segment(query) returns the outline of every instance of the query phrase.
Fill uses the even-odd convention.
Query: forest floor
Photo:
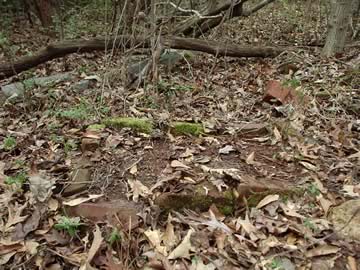
[[[1,217],[0,269],[197,269],[356,269],[360,263],[360,237],[356,230],[360,225],[360,172],[360,93],[359,70],[353,67],[360,48],[350,45],[338,59],[326,59],[321,56],[321,47],[313,45],[324,42],[325,26],[321,17],[316,17],[317,5],[310,13],[304,7],[280,3],[265,9],[254,16],[241,20],[234,20],[218,27],[207,38],[244,44],[298,46],[297,50],[286,52],[275,58],[261,59],[220,59],[196,52],[188,62],[181,61],[169,71],[162,70],[159,84],[131,90],[125,89],[116,68],[121,65],[121,56],[115,56],[110,68],[103,53],[76,54],[46,63],[31,71],[20,74],[20,79],[70,72],[72,78],[66,81],[26,92],[25,98],[4,104],[0,111],[0,194]],[[49,40],[46,35],[29,26],[20,28],[14,22],[9,38],[11,44],[18,47],[16,56],[34,52]],[[130,117],[151,119],[155,129],[150,134],[100,125],[108,117]],[[173,134],[173,122],[201,123],[203,131],[199,136]],[[291,92],[287,98],[274,101],[283,91]],[[0,82],[2,86],[15,81],[11,78]]]

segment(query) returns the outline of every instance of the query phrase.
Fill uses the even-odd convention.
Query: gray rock
[[[60,73],[62,74],[57,74],[45,77],[41,77],[32,79],[29,80],[33,80],[35,85],[38,86],[47,86],[54,83],[58,83],[60,82],[67,81],[73,78],[73,76],[69,73]]]
[[[356,199],[354,200],[350,200],[338,206],[333,208],[332,212],[330,215],[330,219],[334,225],[334,229],[337,235],[341,238],[347,240],[355,240],[360,241],[360,199]]]
[[[25,86],[21,83],[17,82],[18,83],[14,83],[1,87],[1,91],[3,95],[7,98],[21,96],[23,96],[25,90]]]
[[[84,80],[86,79],[82,80],[78,82],[72,86],[73,90],[78,91],[82,91],[87,90],[90,86],[90,80]]]
[[[73,195],[82,191],[86,190],[91,182],[91,173],[89,169],[85,168],[79,168],[77,169],[76,169],[71,173],[70,182],[68,186],[66,186],[62,193],[64,197]]]
[[[18,82],[6,85],[1,87],[0,96],[0,105],[1,105],[8,99],[12,100],[23,96],[26,89],[27,90],[31,90],[37,86],[41,86],[42,87],[54,84],[72,79],[74,77],[69,73],[61,73],[63,74],[58,74],[50,76],[45,77],[33,78],[25,80],[22,82]]]

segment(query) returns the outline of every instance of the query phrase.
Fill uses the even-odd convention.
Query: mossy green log
[[[189,135],[198,136],[204,133],[204,129],[201,123],[197,123],[179,122],[174,122],[172,123],[171,124],[171,132],[175,135]]]
[[[168,212],[172,210],[179,211],[186,209],[203,212],[209,210],[210,206],[214,204],[219,210],[221,212],[225,215],[229,215],[233,213],[234,209],[234,201],[226,198],[217,198],[209,196],[196,194],[172,194],[166,193],[161,195],[155,200],[155,204],[157,204],[164,212]]]
[[[135,118],[121,117],[117,117],[115,118],[108,118],[102,121],[104,122],[102,123],[109,127],[120,128],[129,128],[138,132],[146,133],[148,134],[152,133],[153,129],[153,124],[151,120],[147,119]]]
[[[277,190],[271,190],[260,192],[255,192],[246,196],[245,197],[247,202],[247,206],[251,208],[252,207],[256,207],[260,201],[266,197],[266,196],[274,194],[279,194],[282,201],[286,201],[290,197],[295,198],[300,196],[304,196],[305,190],[306,189],[300,188],[295,187],[291,189]],[[244,198],[241,198],[242,201]]]

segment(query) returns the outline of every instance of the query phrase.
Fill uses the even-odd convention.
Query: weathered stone
[[[330,215],[330,219],[334,226],[334,229],[337,235],[341,238],[349,240],[353,240],[360,241],[360,199],[356,199],[354,200],[350,200],[338,206],[333,208]]]
[[[29,80],[33,80],[35,85],[38,86],[47,86],[50,84],[57,83],[70,80],[74,77],[69,73],[63,73],[61,74],[57,74],[49,76],[36,78],[35,78]],[[26,79],[25,83],[27,81]]]
[[[82,91],[87,90],[90,86],[90,80],[83,79],[85,80],[82,80],[76,83],[72,86],[72,89],[76,91]]]
[[[69,185],[64,188],[62,195],[65,196],[70,196],[85,190],[90,183],[91,179],[91,173],[89,169],[85,168],[78,168],[73,171],[71,175],[70,180],[71,181]]]
[[[330,270],[335,268],[333,268],[334,264],[334,261],[331,260],[317,259],[313,261],[312,262],[311,270]]]
[[[2,87],[1,88],[2,93],[7,97],[16,96],[21,96],[24,94],[25,88],[23,83],[22,83],[16,82],[18,83],[14,83],[7,85],[6,85]]]
[[[89,151],[89,152],[93,152],[98,148],[100,143],[98,139],[88,138],[82,138],[81,147],[81,149],[83,153]]]
[[[269,124],[267,123],[240,123],[239,125],[235,126],[237,134],[242,135],[246,135],[259,136],[268,135],[269,133]]]
[[[73,216],[80,216],[88,219],[94,222],[108,222],[112,225],[118,227],[120,226],[124,229],[129,229],[129,227],[132,229],[138,226],[139,222],[139,218],[137,214],[140,210],[140,205],[130,201],[124,200],[117,200],[108,202],[88,203],[84,203],[71,207],[66,207],[66,211],[68,215]]]
[[[0,96],[0,105],[2,105],[8,98],[15,99],[23,96],[26,90],[30,90],[37,86],[42,86],[40,87],[46,86],[64,81],[66,81],[71,79],[74,77],[69,73],[63,73],[45,77],[27,79],[22,82],[18,82],[6,85],[1,87]]]

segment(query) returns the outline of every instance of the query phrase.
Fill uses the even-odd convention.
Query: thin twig
[[[171,2],[168,2],[164,3],[158,3],[163,5],[168,4],[172,6],[176,9],[182,12],[187,13],[192,13],[194,14],[201,19],[209,19],[222,17],[222,14],[216,15],[211,16],[201,15],[199,11],[191,9],[186,9],[182,8],[178,5],[175,4]]]

